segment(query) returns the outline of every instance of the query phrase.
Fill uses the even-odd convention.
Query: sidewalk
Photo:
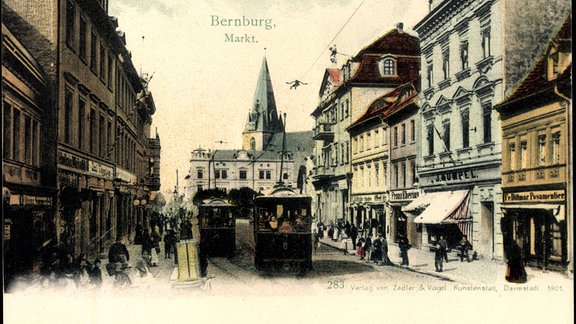
[[[485,285],[508,284],[504,277],[506,269],[505,261],[480,259],[469,262],[461,262],[459,258],[453,253],[448,253],[449,262],[444,262],[443,267],[443,272],[436,272],[434,262],[434,252],[412,248],[408,252],[410,266],[401,266],[401,260],[399,246],[395,243],[388,243],[388,256],[394,265],[394,267],[406,269],[406,271],[410,271],[428,275],[461,284],[476,285]],[[526,267],[528,279],[527,284],[533,285],[560,284],[572,286],[573,280],[562,273],[550,271],[547,272],[537,269]],[[350,238],[348,244],[348,253],[350,258],[360,263],[370,264],[380,271],[384,271],[388,266],[379,266],[372,262],[368,262],[359,259],[351,245],[352,245]],[[336,241],[326,238],[321,238],[319,242],[323,245],[340,250],[341,241]]]

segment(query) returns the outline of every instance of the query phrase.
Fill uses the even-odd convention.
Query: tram
[[[258,271],[287,271],[302,274],[312,269],[312,244],[311,221],[311,197],[299,194],[287,187],[280,185],[273,188],[254,199],[254,228],[255,250],[255,266]]]
[[[233,256],[235,251],[236,219],[237,207],[225,200],[220,198],[206,199],[199,207],[199,211],[198,218],[201,238],[201,243],[205,250],[204,253],[208,256]]]

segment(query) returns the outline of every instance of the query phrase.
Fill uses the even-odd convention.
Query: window
[[[33,152],[32,159],[32,165],[39,167],[40,165],[40,126],[39,122],[33,119],[32,122],[32,148]]]
[[[375,186],[378,187],[379,187],[380,183],[379,177],[380,179],[379,166],[377,161],[374,166],[375,170]]]
[[[267,170],[266,173],[266,179],[271,179],[271,171]]]
[[[468,69],[468,41],[462,41],[460,45],[460,53],[461,65],[461,69],[464,70]]]
[[[85,62],[86,62],[87,56],[86,58],[87,52],[87,23],[84,17],[80,17],[79,36],[79,55],[81,59]]]
[[[427,84],[428,88],[431,88],[434,81],[433,78],[433,64],[430,62],[427,66],[426,70],[427,72]]]
[[[397,147],[398,145],[398,127],[396,127],[398,126],[394,127],[394,135],[393,133],[394,137],[393,136],[394,143],[394,147]]]
[[[394,188],[398,188],[399,186],[399,172],[398,163],[394,163],[393,165],[394,181]]]
[[[461,116],[462,124],[462,144],[463,148],[468,148],[469,146],[469,134],[470,130],[469,119],[469,112],[467,111],[463,111]]]
[[[520,151],[521,149],[520,156],[520,167],[521,169],[525,169],[528,168],[528,149],[527,142],[526,140],[522,140],[520,144]]]
[[[402,187],[406,187],[407,172],[406,163],[407,162],[403,162],[402,161],[401,166],[402,184],[401,182]]]
[[[560,163],[560,132],[556,132],[552,134],[552,164],[556,165]]]
[[[13,143],[11,142],[12,138],[12,129],[13,131],[12,122],[12,106],[8,103],[4,101],[3,104],[3,146],[3,157],[8,159],[12,159],[12,151]]]
[[[97,37],[96,33],[93,31],[91,32],[90,41],[91,47],[90,52],[91,50],[90,59],[90,69],[95,73],[96,73],[97,57]]]
[[[347,98],[344,103],[345,107],[344,111],[345,115],[345,117],[348,117],[349,115],[349,101]]]
[[[370,150],[371,148],[372,143],[371,136],[371,132],[369,131],[366,136],[366,150]]]
[[[74,41],[76,13],[75,3],[72,1],[68,0],[67,2],[66,9],[66,44],[72,48],[74,48]]]
[[[92,108],[90,109],[89,120],[89,152],[94,153],[96,149],[96,142],[95,144],[96,138],[96,110]]]
[[[24,115],[24,162],[27,164],[31,165],[32,163],[32,152],[33,148],[32,143],[32,120],[30,116]]]
[[[107,74],[108,78],[107,83],[109,88],[113,87],[112,86],[113,70],[113,60],[112,55],[109,54],[108,57],[108,69]]]
[[[20,110],[14,108],[13,113],[13,147],[12,158],[17,161],[22,161],[21,152],[21,137],[22,139],[21,132],[22,134],[21,127],[21,115]]]
[[[449,62],[449,50],[447,49],[445,49],[442,54],[442,62],[443,76],[444,80],[448,79],[450,75]]]
[[[79,140],[78,146],[80,149],[84,149],[85,143],[85,118],[86,100],[81,97],[79,98],[78,121],[78,142]]]
[[[416,164],[415,160],[411,160],[410,162],[411,170],[411,174],[412,184],[415,184],[417,182],[416,171]]]
[[[247,170],[239,170],[239,178],[243,180],[247,179]]]
[[[65,91],[64,116],[64,142],[71,145],[72,130],[72,126],[73,98],[73,94],[71,90],[67,88]]]
[[[284,173],[282,178],[284,179],[282,180],[287,180],[288,178],[288,173]]]
[[[386,75],[395,75],[395,67],[394,60],[390,58],[386,58],[388,59],[384,59],[382,63],[383,67],[383,74]]]
[[[197,172],[197,179],[203,179],[204,175],[204,170],[202,169],[198,169]]]
[[[427,127],[427,137],[426,137],[428,144],[428,156],[430,156],[434,154],[434,126],[433,124],[429,124]]]
[[[265,177],[265,172],[264,170],[260,170],[259,173],[259,179],[264,179]]]
[[[411,132],[410,139],[411,143],[415,142],[416,137],[414,136],[416,136],[415,132],[416,134],[415,120],[410,120],[410,134]]]
[[[516,143],[511,142],[513,143],[509,143],[509,151],[510,165],[510,169],[511,171],[516,170],[517,166],[516,146],[515,144]]]
[[[539,135],[538,138],[538,165],[541,166],[545,165],[546,159],[546,135]]]
[[[401,144],[404,145],[406,144],[406,131],[405,127],[406,128],[405,124],[402,124],[401,127]]]
[[[346,152],[345,143],[342,143],[340,144],[341,148],[341,164],[345,163],[346,161]]]
[[[487,103],[483,105],[483,139],[484,143],[488,143],[492,141],[492,133],[491,116],[492,108],[490,103]]]
[[[100,58],[99,56],[100,62],[100,77],[101,81],[106,82],[106,74],[105,76],[106,68],[106,58],[107,56],[105,52],[105,48],[101,45],[100,46]]]
[[[450,151],[450,124],[449,120],[445,120],[443,124],[443,139],[446,151]]]
[[[105,117],[102,113],[100,116],[99,123],[99,141],[100,139],[99,148],[99,155],[103,157],[105,153],[106,134],[105,130],[106,124]]]
[[[221,173],[222,179],[227,179],[227,170],[222,170]]]
[[[107,129],[108,133],[108,143],[107,154],[107,158],[110,159],[112,152],[112,146],[114,145],[115,139],[112,137],[114,136],[113,133],[112,122],[109,118],[108,123]]]
[[[349,144],[348,140],[345,144],[345,163],[348,163],[349,159]]]
[[[214,170],[215,175],[215,179],[220,179],[221,175],[221,171],[220,173],[221,170]]]
[[[250,150],[255,150],[256,148],[256,142],[254,138],[251,138],[250,141]]]
[[[491,56],[490,40],[490,29],[491,28],[487,27],[481,31],[481,43],[483,58],[487,58]]]

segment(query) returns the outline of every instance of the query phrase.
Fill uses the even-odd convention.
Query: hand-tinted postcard
[[[321,0],[229,1],[207,0],[2,0],[2,86],[3,134],[2,179],[4,318],[7,323],[52,322],[252,322],[387,321],[405,323],[494,322],[572,322],[573,308],[572,32],[570,1],[486,0]]]

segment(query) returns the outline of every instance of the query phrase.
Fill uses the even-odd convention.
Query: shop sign
[[[103,178],[112,179],[113,177],[113,168],[94,161],[88,161],[88,172],[89,174],[98,176]]]
[[[52,197],[33,196],[27,195],[11,195],[9,204],[13,206],[52,206]]]
[[[120,168],[116,168],[116,174],[115,178],[117,178],[125,182],[132,183],[136,183],[136,175],[133,174],[127,171]]]
[[[400,201],[413,200],[419,197],[420,195],[420,190],[415,189],[417,190],[405,190],[395,191],[391,192],[391,201]]]
[[[564,202],[566,198],[565,190],[548,190],[546,191],[532,191],[516,192],[504,193],[503,198],[504,202],[512,203],[527,202]]]
[[[457,169],[421,174],[420,177],[420,186],[445,184],[466,183],[475,182],[479,180],[496,179],[501,177],[500,171],[496,168],[485,168],[477,169],[468,168],[464,169]]]
[[[75,155],[60,151],[59,154],[58,162],[60,165],[79,170],[83,171],[87,171],[88,169],[88,160],[75,156]]]

